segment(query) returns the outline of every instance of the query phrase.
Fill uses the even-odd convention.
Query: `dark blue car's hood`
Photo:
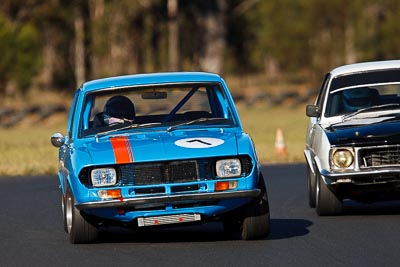
[[[400,120],[388,120],[376,123],[372,123],[367,125],[363,124],[357,125],[357,123],[351,124],[348,123],[344,124],[338,124],[326,128],[326,132],[329,140],[331,144],[335,145],[336,144],[359,143],[382,143],[382,142],[390,144],[391,143],[399,143],[400,139]]]
[[[84,145],[91,158],[92,162],[98,164],[107,164],[137,162],[173,160],[178,159],[188,159],[202,157],[212,157],[228,155],[237,155],[237,142],[235,132],[223,132],[220,130],[207,130],[203,131],[192,131],[154,132],[119,135],[108,137],[100,137],[97,141],[93,138],[87,141]]]

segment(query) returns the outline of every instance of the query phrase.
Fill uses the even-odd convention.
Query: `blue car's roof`
[[[158,84],[182,82],[221,82],[222,78],[217,74],[202,72],[167,72],[163,73],[140,74],[121,76],[99,79],[87,82],[82,85],[82,90],[87,92],[106,88],[119,87],[141,85],[154,84]]]

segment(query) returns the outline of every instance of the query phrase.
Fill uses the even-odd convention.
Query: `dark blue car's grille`
[[[384,146],[386,147],[369,148],[361,149],[359,154],[361,159],[360,166],[363,167],[376,167],[395,166],[393,165],[400,166],[400,146]]]

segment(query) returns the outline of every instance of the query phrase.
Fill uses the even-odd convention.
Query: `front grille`
[[[371,167],[377,167],[396,166],[400,166],[400,145],[394,146],[386,146],[382,147],[366,148],[360,149],[359,153],[361,161],[359,166],[364,168]]]
[[[121,181],[123,185],[149,185],[169,183],[189,182],[196,181],[200,179],[197,161],[179,161],[177,162],[155,163],[150,163],[132,164],[121,166]]]
[[[150,163],[136,163],[121,165],[116,169],[119,177],[119,185],[126,186],[148,186],[164,184],[183,183],[191,183],[216,179],[215,166],[216,162],[220,158],[204,158],[200,159],[196,159],[179,161],[152,162]],[[250,157],[244,156],[240,158],[242,165],[242,177],[249,175],[253,167],[253,163]],[[92,166],[82,170],[79,176],[81,183],[87,186],[91,186],[90,171],[98,166]],[[181,192],[186,191],[199,190],[198,186],[189,187],[175,187],[171,188],[171,192]],[[151,191],[150,193],[161,193],[164,188],[153,187],[150,189],[144,189],[139,193],[149,193],[147,190]]]

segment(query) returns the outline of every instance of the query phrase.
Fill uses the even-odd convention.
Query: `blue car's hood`
[[[103,137],[98,140],[92,139],[85,144],[86,150],[90,155],[92,162],[98,164],[128,163],[133,162],[159,161],[179,159],[186,159],[202,157],[211,157],[227,155],[238,155],[237,142],[235,132],[223,132],[220,130],[207,130],[205,131],[193,131],[153,132],[118,135],[107,137]]]

